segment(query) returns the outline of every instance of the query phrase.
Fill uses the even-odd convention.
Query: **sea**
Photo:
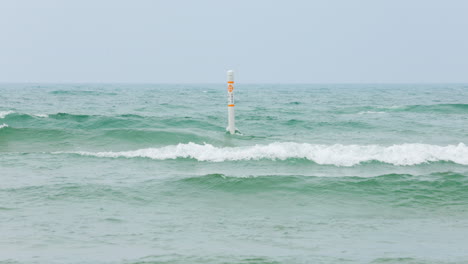
[[[103,263],[141,264],[158,263],[237,263],[246,264],[287,263],[381,263],[385,264],[468,263],[468,84],[235,84],[236,135],[227,133],[227,98],[226,83],[215,84],[74,84],[28,83],[0,84],[0,263]]]

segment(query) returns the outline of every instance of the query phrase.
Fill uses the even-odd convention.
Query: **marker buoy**
[[[230,134],[234,134],[236,130],[235,127],[235,120],[234,105],[235,107],[234,100],[234,73],[232,70],[228,70],[227,73],[227,81],[228,101],[228,125],[227,130]]]

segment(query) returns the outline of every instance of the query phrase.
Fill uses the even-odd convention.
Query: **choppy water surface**
[[[468,89],[468,85],[459,84],[417,85],[236,85],[237,135],[226,135],[226,93],[224,85],[73,84],[0,84],[0,263],[468,263]]]

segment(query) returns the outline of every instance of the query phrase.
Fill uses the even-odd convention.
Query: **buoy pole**
[[[234,134],[235,132],[235,120],[234,105],[235,107],[234,100],[234,73],[232,70],[228,70],[227,73],[227,80],[228,100],[228,125],[227,130],[231,133],[229,134]]]

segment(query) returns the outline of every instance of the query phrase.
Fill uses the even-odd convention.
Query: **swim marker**
[[[230,132],[230,134],[234,134],[236,130],[235,127],[235,120],[234,105],[235,107],[234,100],[234,74],[233,70],[228,70],[227,73],[227,81],[228,101],[228,126],[226,130]]]

